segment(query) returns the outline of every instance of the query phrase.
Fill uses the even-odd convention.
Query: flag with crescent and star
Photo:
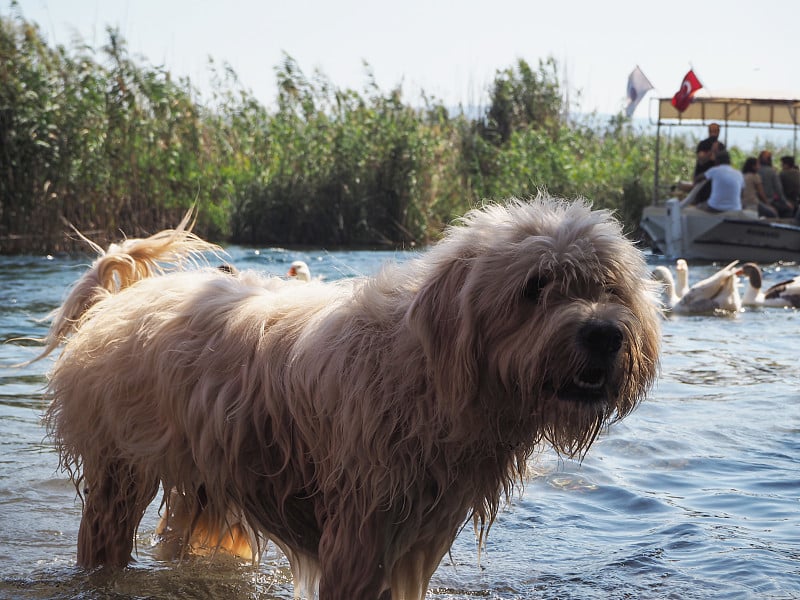
[[[683,79],[680,89],[672,98],[671,103],[679,112],[685,111],[690,105],[695,92],[703,87],[702,85],[692,70],[690,69]]]
[[[631,118],[636,108],[648,91],[654,87],[638,66],[630,73],[627,85],[627,91],[628,103],[626,107],[626,115]]]

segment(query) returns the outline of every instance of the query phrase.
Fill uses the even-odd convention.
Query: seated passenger
[[[781,157],[781,169],[779,176],[786,200],[794,206],[796,212],[800,205],[800,169],[798,169],[793,156],[788,155]],[[797,216],[797,211],[794,215]]]
[[[699,189],[695,196],[694,203],[698,203],[707,200],[710,194],[710,185],[706,180],[701,177],[703,173],[715,165],[715,151],[712,141],[704,140],[698,144],[696,151],[696,160],[692,182],[679,182],[675,187],[684,192],[691,192],[694,187],[702,181],[706,183]]]
[[[759,163],[759,172],[767,199],[772,207],[778,212],[779,216],[783,218],[794,216],[794,206],[789,203],[785,197],[781,181],[778,173],[772,165],[772,153],[767,150],[760,152],[758,157]]]
[[[771,206],[766,197],[758,170],[758,160],[754,157],[750,157],[745,160],[742,169],[745,185],[742,195],[742,206],[743,210],[749,210],[755,212],[759,217],[778,218],[778,212]]]
[[[717,153],[716,160],[717,164],[703,173],[700,177],[711,182],[711,191],[708,200],[697,205],[698,208],[715,213],[742,210],[741,198],[745,185],[743,174],[730,165],[730,156],[727,151],[723,150]]]

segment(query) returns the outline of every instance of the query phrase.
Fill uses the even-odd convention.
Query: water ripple
[[[434,575],[427,598],[442,600],[489,598],[494,600],[587,599],[800,598],[800,362],[797,351],[800,334],[800,310],[749,310],[729,318],[674,316],[664,320],[660,377],[646,401],[630,416],[603,433],[582,462],[567,460],[548,450],[530,461],[530,478],[498,516],[479,561],[472,527],[466,526]],[[49,360],[13,370],[10,365],[35,357],[37,347],[28,342],[8,342],[13,337],[43,337],[47,326],[40,321],[59,301],[89,258],[0,258],[0,342],[0,397],[0,599],[217,598],[273,600],[293,597],[286,559],[272,549],[260,567],[192,561],[173,563],[157,560],[151,540],[159,507],[151,505],[139,530],[137,563],[123,572],[85,571],[74,567],[80,506],[74,487],[59,470],[58,458],[42,427],[43,391]],[[414,253],[289,251],[283,249],[229,248],[230,259],[238,266],[282,276],[294,258],[306,259],[315,275],[330,279],[375,273],[384,260],[408,260]],[[765,268],[765,284],[787,274]],[[692,278],[701,278],[714,267],[692,267]]]

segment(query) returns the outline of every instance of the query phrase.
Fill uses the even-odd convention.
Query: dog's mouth
[[[563,401],[597,404],[609,401],[613,395],[612,385],[617,369],[617,359],[625,340],[625,333],[618,322],[606,319],[591,318],[581,325],[576,332],[575,346],[578,351],[572,375],[553,381],[552,389],[555,397]]]
[[[572,380],[572,384],[575,388],[589,392],[597,392],[602,390],[606,381],[606,370],[599,368],[588,367],[579,373],[574,375]]]
[[[593,403],[605,400],[607,395],[608,370],[605,368],[588,366],[575,373],[570,379],[560,383],[558,387],[550,386],[557,398],[564,401]]]

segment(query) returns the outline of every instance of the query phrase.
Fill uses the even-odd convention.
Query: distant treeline
[[[0,253],[53,252],[76,248],[69,224],[102,244],[121,235],[138,236],[176,225],[190,205],[198,207],[197,233],[211,240],[241,244],[334,246],[423,244],[437,237],[443,226],[475,205],[511,196],[528,197],[545,188],[552,195],[590,198],[595,206],[616,209],[628,232],[634,232],[643,206],[651,202],[655,138],[638,132],[622,114],[604,121],[592,115],[579,121],[569,116],[554,59],[540,60],[535,68],[523,60],[497,72],[488,92],[488,105],[473,116],[453,111],[423,94],[414,106],[403,100],[400,89],[382,91],[368,73],[364,90],[339,89],[319,72],[308,78],[289,55],[275,70],[279,89],[274,109],[269,110],[242,86],[230,67],[209,65],[216,84],[210,98],[202,98],[187,79],[174,80],[168,70],[134,61],[116,30],[107,31],[108,42],[100,51],[78,43],[69,48],[48,46],[37,26],[17,14],[0,18]],[[671,161],[661,181],[689,178],[693,164],[692,143],[672,138],[673,153],[686,161]]]

